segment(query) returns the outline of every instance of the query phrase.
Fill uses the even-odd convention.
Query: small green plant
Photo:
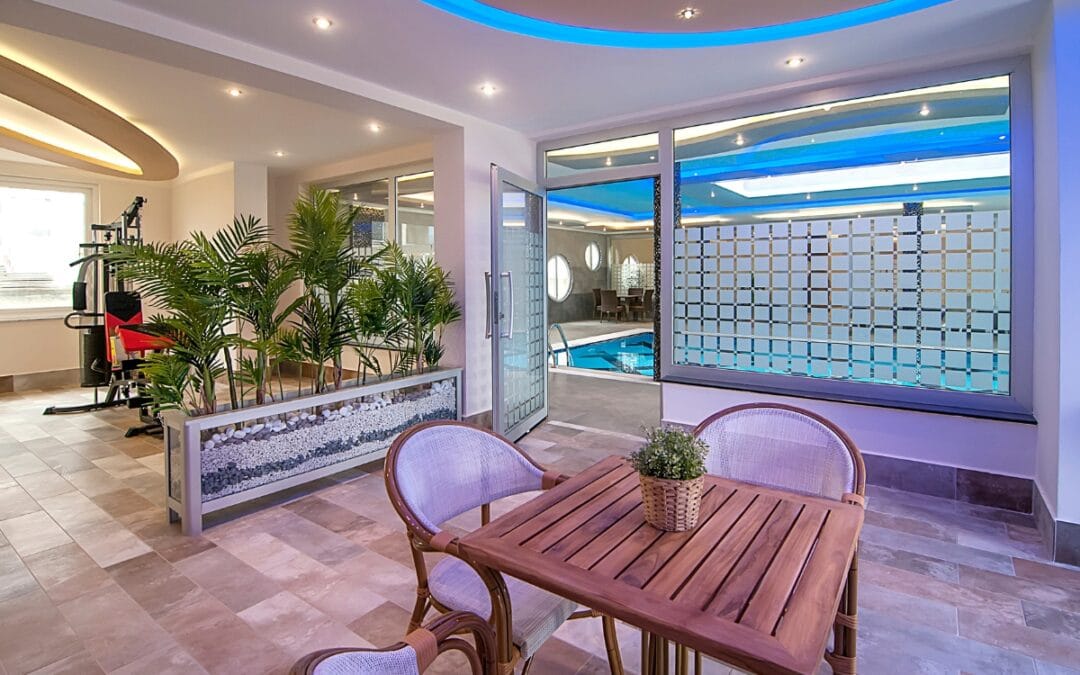
[[[709,448],[701,441],[688,432],[673,428],[654,427],[645,429],[646,441],[644,446],[630,455],[631,464],[641,475],[660,479],[679,480],[692,480],[705,474],[705,459]]]

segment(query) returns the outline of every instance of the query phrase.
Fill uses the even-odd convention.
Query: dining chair
[[[557,471],[544,469],[513,443],[489,430],[463,422],[440,420],[417,424],[399,435],[388,452],[384,472],[387,491],[394,508],[405,523],[418,580],[417,597],[408,630],[417,628],[431,608],[443,612],[463,609],[488,618],[494,625],[499,666],[504,670],[523,659],[523,674],[527,672],[538,649],[565,620],[602,616],[593,610],[579,610],[576,602],[558,596],[517,579],[475,565],[458,550],[458,538],[442,525],[448,520],[479,507],[481,525],[489,523],[491,503],[505,497],[553,487],[566,478]],[[612,675],[623,673],[613,619],[601,617]],[[445,553],[428,571],[425,554]]]
[[[594,307],[594,317],[603,316],[600,314],[602,302],[601,294],[602,290],[601,288],[593,288],[592,291],[593,295]]]
[[[695,428],[694,435],[709,447],[705,468],[708,473],[751,483],[769,486],[865,506],[865,466],[860,452],[850,437],[831,421],[810,411],[793,406],[771,403],[752,403],[727,408],[708,417]],[[824,655],[835,674],[855,673],[857,616],[858,552],[856,551],[837,613],[832,649]]]
[[[421,675],[440,654],[455,650],[463,654],[468,661],[472,675],[496,675],[495,637],[490,625],[477,615],[466,612],[452,612],[436,618],[428,626],[411,631],[403,641],[383,649],[347,648],[335,648],[319,650],[304,656],[291,667],[290,675]],[[475,645],[457,636],[465,632],[472,634]]]
[[[654,289],[647,289],[644,294],[642,306],[643,306],[643,316],[651,316],[654,311],[655,293]]]
[[[613,314],[617,321],[620,316],[626,312],[626,308],[619,301],[616,290],[602,290],[601,295],[600,315],[602,321],[605,314],[609,316]]]

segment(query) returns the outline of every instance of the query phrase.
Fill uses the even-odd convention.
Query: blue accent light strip
[[[649,49],[714,47],[757,43],[801,37],[867,24],[943,4],[950,0],[886,0],[873,5],[826,16],[783,24],[725,31],[678,33],[631,32],[574,26],[529,17],[493,7],[477,0],[422,0],[427,4],[459,17],[497,29],[542,39],[596,46]]]

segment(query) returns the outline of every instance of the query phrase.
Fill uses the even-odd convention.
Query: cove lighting
[[[536,38],[587,45],[654,49],[659,48],[694,48],[758,43],[807,36],[852,27],[899,16],[943,4],[949,0],[885,0],[870,5],[815,18],[781,24],[721,31],[687,32],[643,32],[601,29],[593,27],[568,25],[527,16],[495,7],[481,0],[424,0],[425,3],[453,15],[493,28]]]
[[[889,202],[885,203],[859,204],[841,206],[808,208],[790,211],[767,213],[755,215],[756,220],[784,220],[836,216],[853,216],[860,218],[865,214],[885,213],[903,211],[904,206],[903,202]],[[967,208],[978,206],[977,202],[957,200],[932,200],[923,203],[926,209]]]
[[[985,155],[884,164],[842,169],[834,169],[760,178],[717,181],[715,185],[749,198],[781,196],[802,192],[808,188],[812,193],[859,189],[909,184],[914,185],[937,182],[1006,177],[1010,175],[1010,153],[997,153]]]

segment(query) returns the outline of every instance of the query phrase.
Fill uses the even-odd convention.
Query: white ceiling
[[[589,129],[614,120],[629,121],[756,92],[780,89],[794,83],[877,69],[932,68],[942,63],[1026,51],[1045,6],[1044,0],[958,0],[893,19],[815,36],[761,44],[697,49],[649,50],[571,45],[502,32],[451,15],[415,0],[125,0],[120,6],[152,12],[127,21],[134,29],[160,15],[268,50],[267,54],[286,55],[541,137]],[[311,23],[314,15],[326,15],[335,21],[330,31],[318,32]],[[500,91],[490,99],[479,94],[478,86],[487,80],[496,84]],[[784,60],[795,53],[808,59],[800,69],[784,68]],[[42,0],[49,4],[82,11],[74,0]],[[653,0],[677,10],[686,0]],[[124,13],[112,11],[116,21],[128,20]],[[99,0],[89,5],[117,4],[114,0]]]
[[[404,145],[429,141],[433,130],[442,127],[441,123],[382,104],[355,97],[348,107],[333,107],[265,90],[233,80],[201,74],[112,51],[0,23],[0,52],[40,71],[116,111],[155,137],[178,158],[183,176],[229,161],[263,163],[275,170],[292,170]],[[0,96],[0,118],[20,112],[4,108],[11,100]],[[236,85],[245,93],[239,99],[228,96],[225,90]],[[375,121],[384,129],[375,135],[366,126]],[[11,152],[2,159],[26,158]],[[285,151],[285,157],[275,157],[277,150]]]

